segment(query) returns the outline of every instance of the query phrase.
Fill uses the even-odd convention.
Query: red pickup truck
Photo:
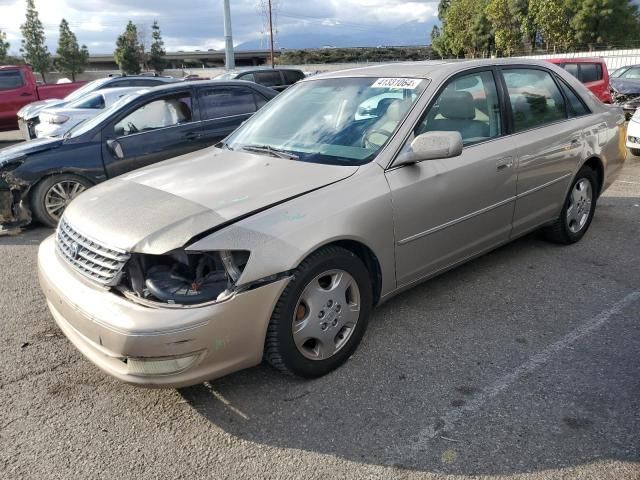
[[[0,131],[5,131],[18,129],[17,111],[25,105],[36,101],[64,97],[87,82],[81,82],[54,84],[38,84],[30,66],[25,65],[17,66],[0,66]]]

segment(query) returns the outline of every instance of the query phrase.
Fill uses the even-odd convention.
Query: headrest
[[[456,120],[474,120],[476,115],[475,109],[475,105],[472,94],[466,91],[446,92],[440,99],[440,106],[439,108],[441,115],[447,119]]]
[[[388,107],[383,117],[385,121],[399,122],[402,118],[408,108],[407,101],[401,100],[394,100]]]

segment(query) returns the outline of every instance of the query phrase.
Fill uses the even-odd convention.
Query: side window
[[[256,111],[256,105],[253,92],[249,89],[240,87],[221,87],[219,88],[211,88],[202,90],[200,97],[200,102],[203,120],[227,117],[252,113]]]
[[[105,100],[102,94],[95,94],[87,97],[84,101],[76,103],[73,108],[90,109],[105,109]]]
[[[239,80],[242,80],[254,82],[256,81],[253,73],[248,73],[240,75],[236,78]]]
[[[569,73],[575,77],[579,79],[579,69],[577,64],[575,63],[568,63],[564,65],[563,64],[563,68]]]
[[[114,133],[118,136],[125,136],[134,134],[177,125],[192,121],[192,108],[191,95],[185,92],[154,100],[141,106],[121,120],[114,127]]]
[[[256,82],[268,87],[281,85],[282,83],[279,71],[261,71],[261,72],[255,72]]]
[[[602,80],[602,68],[600,64],[589,63],[585,63],[580,65],[581,74],[581,78],[582,82],[587,83]]]
[[[640,79],[640,68],[634,67],[630,68],[624,72],[620,76],[620,78],[636,79]]]
[[[415,135],[430,131],[459,131],[465,145],[476,143],[500,136],[503,131],[499,102],[495,81],[492,72],[486,71],[462,76],[454,79],[448,84],[418,124],[414,131]]]
[[[549,73],[543,70],[520,68],[515,69],[504,69],[503,74],[506,83],[514,120],[514,125],[517,132],[555,122],[567,118],[566,108],[563,96]]]
[[[0,90],[10,90],[19,88],[24,85],[24,81],[20,72],[16,70],[8,71],[0,72]]]
[[[564,94],[568,101],[570,113],[570,117],[578,117],[592,113],[590,111],[583,102],[573,90],[573,89],[566,84],[563,80],[559,80]]]
[[[284,76],[285,82],[285,84],[290,85],[295,83],[301,79],[300,73],[294,70],[283,70],[282,72]]]

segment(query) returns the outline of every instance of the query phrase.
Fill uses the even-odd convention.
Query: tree
[[[20,26],[23,37],[21,50],[26,62],[30,64],[35,71],[41,74],[43,81],[46,81],[45,75],[49,70],[51,66],[51,56],[45,43],[44,27],[40,20],[33,0],[27,0],[26,22]]]
[[[638,14],[638,8],[632,0],[568,0],[570,6],[574,13],[571,20],[571,26],[575,32],[576,42],[580,45],[588,45],[591,49],[596,45],[604,44],[608,46],[631,46],[640,36],[640,20]]]
[[[522,21],[526,13],[526,3],[519,0],[490,0],[485,11],[487,16],[493,27],[496,49],[502,53],[510,56],[522,47],[523,34],[521,28]]]
[[[442,56],[461,56],[476,57],[486,55],[492,46],[491,26],[486,17],[485,10],[488,0],[453,0],[445,4],[441,3],[438,9],[443,12],[444,18],[442,22],[442,28],[433,31],[432,45],[438,54]]]
[[[6,33],[0,30],[0,63],[4,63],[6,59],[7,55],[10,45],[10,43],[6,41]]]
[[[575,33],[571,25],[572,12],[568,4],[565,0],[529,0],[529,10],[528,15],[539,39],[544,45],[547,50],[555,50],[558,48],[565,51],[571,48],[575,41]]]
[[[86,45],[79,46],[75,35],[70,29],[68,22],[63,18],[59,28],[59,38],[57,52],[58,57],[54,62],[59,71],[71,76],[73,82],[75,82],[76,74],[81,73],[88,62],[89,53]]]
[[[114,54],[115,60],[123,74],[138,74],[141,70],[139,59],[139,50],[137,30],[136,26],[130,21],[129,21],[124,32],[118,37]]]
[[[161,34],[160,28],[157,21],[154,21],[152,28],[152,41],[150,49],[150,53],[148,63],[158,74],[163,72],[165,65],[165,60],[164,58],[166,53],[164,49],[164,43]]]

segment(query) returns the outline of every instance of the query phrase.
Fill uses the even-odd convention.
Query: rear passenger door
[[[266,103],[266,99],[249,87],[233,86],[216,86],[197,89],[198,93],[198,101],[202,122],[199,143],[201,148],[214,144],[225,138],[252,115],[258,108]]]
[[[517,236],[557,217],[562,207],[569,184],[580,160],[585,143],[583,133],[584,123],[580,119],[588,110],[579,116],[571,114],[571,104],[562,91],[562,85],[558,83],[554,74],[541,67],[501,67],[511,115],[512,143],[517,146],[518,165],[517,170],[518,177],[516,205],[514,215],[512,236]]]

